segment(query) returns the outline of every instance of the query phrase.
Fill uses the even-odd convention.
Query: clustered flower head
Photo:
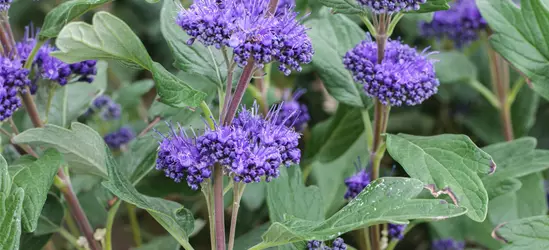
[[[465,248],[465,243],[462,241],[458,241],[448,238],[446,239],[442,239],[436,240],[432,242],[432,249],[435,250],[464,250]]]
[[[399,224],[395,224],[389,223],[388,226],[388,235],[391,240],[393,239],[402,240],[404,236],[404,230],[406,227],[406,225]]]
[[[298,145],[300,134],[282,124],[278,125],[274,122],[279,114],[280,108],[274,109],[265,117],[257,113],[258,108],[256,104],[251,110],[243,109],[235,120],[232,125],[224,126],[216,126],[214,130],[207,130],[203,135],[189,138],[181,128],[179,134],[174,130],[167,136],[163,136],[158,153],[157,169],[165,171],[167,177],[171,178],[178,182],[185,178],[192,189],[198,189],[199,184],[211,176],[211,168],[215,163],[223,166],[226,174],[231,176],[234,181],[247,183],[254,182],[259,182],[264,178],[267,182],[279,176],[279,167],[283,165],[288,166],[299,163],[301,155]]]
[[[104,140],[105,142],[110,148],[115,149],[119,149],[124,145],[128,144],[131,140],[135,138],[135,135],[132,129],[128,127],[123,127],[118,130],[110,133],[104,136]]]
[[[438,91],[439,81],[436,77],[432,60],[427,57],[430,55],[425,52],[419,53],[414,49],[398,40],[389,40],[386,45],[384,58],[380,64],[377,63],[377,44],[368,38],[346,53],[343,60],[345,66],[352,74],[355,81],[363,85],[365,91],[368,96],[376,98],[384,105],[399,106],[405,105],[410,106],[420,104]]]
[[[293,127],[296,131],[300,132],[304,130],[306,126],[308,121],[310,120],[310,116],[306,105],[298,102],[298,99],[304,94],[304,90],[297,90],[290,98],[286,97],[284,101],[280,105],[280,112],[275,123],[278,124],[283,124],[289,127]],[[294,119],[285,119],[290,116],[294,116]],[[289,96],[288,93],[284,95]]]
[[[0,56],[0,121],[3,121],[12,116],[15,111],[21,106],[21,100],[17,95],[19,91],[30,84],[29,76],[29,70],[23,68],[23,64],[20,59]]]
[[[366,186],[368,186],[371,181],[371,179],[370,175],[367,171],[366,169],[361,169],[354,175],[345,179],[345,185],[347,186],[347,190],[345,194],[345,199],[352,199],[356,197]]]
[[[51,56],[50,53],[58,49],[47,43],[40,47],[33,61],[33,65],[37,66],[41,78],[57,82],[62,86],[74,80],[79,81],[83,81],[91,83],[97,73],[96,60],[88,60],[71,64],[67,64],[56,58]],[[27,26],[26,28],[24,37],[16,45],[20,58],[25,61],[27,60],[37,41],[36,36],[37,32],[31,26]]]
[[[343,239],[338,237],[332,243],[332,247],[325,245],[320,241],[314,240],[308,241],[307,246],[307,250],[345,250],[347,249],[347,245],[345,244]]]
[[[12,0],[0,0],[0,12],[8,11],[8,10],[10,7]]]
[[[182,9],[176,19],[177,24],[191,37],[187,42],[190,46],[197,40],[207,46],[214,46],[219,49],[223,46],[233,47],[234,61],[241,67],[246,66],[250,58],[254,60],[256,66],[260,67],[275,60],[280,63],[279,69],[286,75],[290,74],[291,70],[302,71],[300,64],[310,63],[314,52],[311,41],[306,34],[306,28],[296,20],[297,14],[293,10],[293,3],[279,3],[278,7],[274,14],[267,13],[269,0],[238,0],[228,3],[212,0],[197,0],[187,9]]]
[[[88,117],[98,112],[100,116],[103,120],[116,120],[120,118],[121,114],[121,106],[110,98],[109,96],[105,95],[101,95],[94,99],[91,106],[87,111],[84,116]]]
[[[385,13],[390,14],[403,11],[412,11],[420,9],[420,4],[424,4],[428,0],[358,0],[359,4],[371,8],[373,12],[377,14],[381,14]]]
[[[435,12],[432,22],[421,22],[420,27],[421,33],[425,36],[439,38],[437,39],[447,38],[451,40],[459,47],[460,47],[478,39],[479,32],[487,27],[487,23],[478,9],[474,0],[456,0],[451,6],[449,10]]]

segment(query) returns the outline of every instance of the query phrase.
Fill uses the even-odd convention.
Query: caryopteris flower
[[[345,185],[347,186],[347,190],[345,194],[345,199],[352,199],[356,197],[366,186],[368,186],[371,180],[370,178],[370,174],[365,170],[367,169],[360,169],[356,174],[352,176],[347,178],[345,181]]]
[[[347,249],[347,245],[345,244],[343,239],[338,237],[332,243],[332,247],[325,245],[320,241],[314,240],[309,241],[307,244],[307,250],[345,250]]]
[[[231,126],[219,126],[214,130],[208,131],[202,136],[197,139],[197,144],[201,154],[203,161],[210,165],[216,163],[226,166],[227,173],[233,177],[234,181],[247,183],[254,182],[259,182],[264,178],[267,182],[279,176],[279,167],[282,165],[288,166],[299,163],[301,155],[298,145],[300,134],[282,124],[277,124],[276,121],[280,112],[280,107],[273,108],[265,118],[258,113],[257,105],[253,105],[255,106],[250,110],[243,109],[239,114]],[[291,116],[286,119],[292,119]]]
[[[465,243],[461,241],[456,241],[452,239],[448,238],[446,239],[442,239],[436,240],[432,242],[432,249],[435,250],[463,250],[465,247]]]
[[[94,99],[91,106],[84,115],[86,116],[90,116],[98,112],[100,116],[103,120],[116,120],[120,118],[121,114],[121,105],[113,101],[110,97],[105,95],[101,95]]]
[[[8,9],[9,9],[12,2],[12,0],[0,0],[0,12],[8,11]]]
[[[276,124],[283,124],[289,127],[293,127],[296,131],[300,132],[304,130],[306,126],[308,121],[310,120],[310,116],[306,105],[298,102],[298,99],[304,94],[305,90],[297,90],[290,98],[288,93],[285,94],[285,100],[280,104],[280,111],[277,117]],[[292,119],[285,119],[291,116],[295,117]]]
[[[206,179],[210,178],[212,173],[210,166],[201,160],[200,152],[196,144],[196,138],[188,137],[183,129],[180,126],[178,132],[169,124],[170,131],[168,135],[161,135],[163,139],[161,140],[158,153],[158,157],[156,163],[156,169],[163,170],[166,176],[177,182],[185,180],[191,189],[197,190],[200,184]]]
[[[380,65],[377,62],[377,43],[367,39],[346,53],[343,60],[345,66],[352,74],[355,81],[363,85],[365,91],[368,96],[377,98],[383,105],[399,106],[404,105],[411,106],[420,104],[438,91],[439,82],[435,75],[433,61],[427,58],[429,54],[425,52],[419,53],[413,48],[396,40],[387,42],[384,58]]]
[[[379,14],[385,13],[390,14],[403,11],[411,11],[420,9],[420,5],[426,3],[426,0],[358,0],[359,4],[370,8],[374,13]]]
[[[239,66],[244,67],[251,57],[257,67],[263,67],[264,64],[277,60],[280,64],[279,69],[288,76],[292,70],[301,71],[300,64],[309,63],[314,52],[310,40],[305,33],[306,28],[296,20],[297,13],[292,11],[293,4],[284,4],[279,7],[274,15],[266,12],[269,0],[239,0],[226,4],[212,0],[199,0],[192,4],[190,8],[181,10],[175,22],[191,37],[187,44],[192,44],[197,40],[207,46],[213,45],[217,48],[224,46],[233,47],[234,60]]]
[[[437,39],[447,38],[451,40],[459,47],[460,47],[478,39],[480,31],[486,28],[487,24],[477,7],[474,0],[458,0],[451,4],[451,8],[448,10],[435,12],[432,22],[421,22],[420,25],[421,33],[425,36],[439,38]]]
[[[30,81],[28,78],[29,70],[23,68],[22,60],[16,59],[12,59],[0,56],[0,121],[3,121],[12,116],[15,111],[21,106],[21,101],[17,95],[22,88],[29,85]]]
[[[128,144],[131,140],[135,138],[135,135],[132,129],[128,127],[123,127],[118,130],[114,132],[112,132],[104,136],[104,139],[106,143],[110,148],[115,149],[119,149],[124,145]]]
[[[404,230],[406,227],[406,225],[396,224],[389,223],[388,226],[388,235],[391,240],[395,239],[399,240],[403,239],[404,235]]]

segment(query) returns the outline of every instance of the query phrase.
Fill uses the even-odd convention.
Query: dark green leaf
[[[549,233],[549,216],[543,215],[509,222],[500,226],[495,229],[493,234],[495,238],[509,243],[500,250],[519,250],[542,249],[546,249],[549,244],[549,240],[547,236]]]
[[[523,136],[527,136],[530,130],[533,126],[535,122],[536,115],[539,103],[539,96],[531,88],[527,87],[522,87],[516,98],[515,102],[513,102],[511,109],[511,114],[512,118],[514,137],[519,138]]]
[[[549,35],[549,9],[546,1],[538,0],[520,0],[520,8],[510,0],[502,0],[498,1],[488,0],[477,0],[477,5],[483,17],[488,23],[494,33],[491,37],[491,44],[493,48],[516,68],[527,76],[532,81],[535,91],[544,97],[549,99],[549,85],[546,84],[549,80]]]
[[[205,98],[205,94],[190,87],[181,80],[170,73],[162,66],[151,59],[144,46],[140,40],[126,24],[118,18],[106,12],[99,12],[94,15],[93,26],[82,22],[77,22],[71,23],[64,27],[56,41],[56,45],[60,51],[53,52],[52,55],[68,63],[73,63],[85,60],[93,59],[116,60],[133,67],[139,67],[151,71],[154,79],[157,84],[157,89],[162,101],[167,104],[178,107],[192,106],[195,107]]]
[[[115,101],[124,107],[134,108],[140,104],[141,98],[144,94],[151,90],[154,86],[154,81],[150,80],[141,80],[124,86],[118,90],[118,94]]]
[[[51,234],[57,232],[62,222],[64,215],[64,209],[62,204],[58,197],[50,193],[47,197],[47,199],[43,207],[38,221],[38,225],[34,233],[37,236],[42,235],[46,235]]]
[[[180,246],[178,242],[172,236],[168,235],[169,236],[163,236],[155,238],[149,242],[140,247],[135,249],[136,250],[179,250]]]
[[[63,159],[60,153],[54,149],[48,149],[38,160],[25,164],[14,166],[19,169],[14,177],[12,176],[14,185],[23,189],[25,193],[23,205],[22,220],[23,229],[27,232],[32,232],[36,229],[39,217],[46,200],[50,188],[53,183],[53,179],[58,169],[63,164]]]
[[[270,225],[270,223],[265,223],[260,226],[249,231],[247,233],[240,236],[235,239],[235,242],[234,249],[248,249],[261,242],[261,236],[266,232]]]
[[[121,158],[119,162],[119,166],[120,170],[124,175],[129,177],[129,179],[132,183],[136,183],[139,181],[147,174],[151,171],[155,163],[157,153],[156,151],[158,147],[157,140],[154,136],[150,135],[146,135],[135,140],[130,144],[129,149]]]
[[[24,189],[12,185],[12,182],[8,172],[7,164],[3,157],[0,156],[0,237],[0,250],[18,250],[19,246],[21,231],[21,219],[24,196]]]
[[[435,64],[436,74],[438,78],[442,84],[463,82],[467,82],[472,80],[476,80],[477,76],[477,70],[474,64],[462,53],[455,51],[449,52],[442,52],[431,56],[431,58],[437,60]]]
[[[319,0],[320,3],[335,10],[335,12],[345,14],[364,14],[369,13],[367,9],[359,5],[357,1],[355,0]]]
[[[47,14],[39,34],[39,39],[44,40],[56,37],[64,26],[69,22],[85,13],[94,8],[104,4],[111,0],[71,0],[63,3],[56,7]]]
[[[281,176],[267,186],[267,203],[269,207],[269,217],[272,222],[282,222],[287,215],[299,219],[314,221],[319,221],[324,219],[324,212],[322,198],[320,191],[317,186],[312,186],[306,187],[303,183],[303,178],[299,166],[293,166],[288,169],[280,168]]]
[[[246,184],[246,187],[243,194],[241,203],[249,209],[249,210],[254,211],[260,208],[264,201],[265,201],[266,195],[266,186],[264,182],[260,182],[258,183],[254,183]]]
[[[123,201],[133,204],[142,209],[145,209],[160,224],[186,249],[192,249],[188,241],[189,234],[193,232],[194,226],[194,221],[192,212],[184,208],[179,204],[175,202],[154,197],[150,197],[140,194],[133,186],[129,179],[121,173],[117,165],[111,157],[108,157],[107,166],[110,180],[101,183],[115,195]]]
[[[28,144],[47,147],[51,147],[55,148],[64,155],[65,159],[73,170],[101,176],[106,176],[105,161],[106,157],[103,138],[95,131],[89,127],[83,124],[74,122],[69,130],[58,126],[49,124],[42,128],[35,128],[26,130],[13,138],[14,142],[21,144]]]
[[[482,222],[486,217],[488,202],[488,194],[478,174],[489,174],[495,171],[496,166],[491,156],[480,149],[465,135],[444,135],[425,137],[414,136],[401,134],[397,135],[387,134],[387,149],[389,153],[396,161],[400,163],[410,176],[421,180],[426,183],[433,194],[449,194],[458,205],[468,209],[467,215],[473,220]]]
[[[420,10],[416,11],[412,11],[415,13],[424,13],[433,12],[441,10],[448,10],[450,7],[448,3],[452,0],[427,0],[426,3],[420,5]]]
[[[323,9],[317,18],[307,20],[304,25],[310,28],[308,34],[312,41],[315,52],[312,63],[329,93],[337,100],[348,105],[360,107],[367,107],[368,105],[363,99],[362,87],[358,84],[354,82],[350,72],[344,66],[342,59],[346,52],[351,49],[367,36],[359,26],[344,15],[331,15],[327,9]]]
[[[413,199],[424,189],[424,184],[416,179],[392,177],[394,178],[382,178],[373,182],[345,207],[325,221],[312,221],[300,219],[286,215],[283,222],[275,222],[263,236],[263,242],[251,248],[255,250],[297,242],[315,239],[322,241],[332,239],[346,232],[385,222],[405,224],[412,219],[439,219],[452,217],[464,214],[466,209],[435,199]]]

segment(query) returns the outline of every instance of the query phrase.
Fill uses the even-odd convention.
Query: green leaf
[[[257,183],[252,183],[246,184],[246,187],[242,196],[242,200],[241,203],[248,209],[252,211],[258,210],[261,206],[265,200],[266,196],[266,186],[267,186],[264,182],[261,182]]]
[[[448,10],[450,7],[448,3],[452,0],[427,0],[427,2],[423,4],[420,5],[420,10],[416,11],[413,11],[413,13],[426,13],[433,12],[441,10]]]
[[[512,178],[508,179],[499,180],[499,182],[495,181],[494,182],[484,183],[486,189],[490,200],[497,197],[505,194],[512,193],[518,190],[522,187],[522,183],[519,180]]]
[[[121,173],[117,165],[114,161],[110,155],[107,162],[107,167],[110,180],[101,184],[122,200],[135,205],[140,208],[145,210],[161,225],[186,249],[193,249],[188,240],[189,234],[193,232],[194,226],[194,221],[192,212],[184,208],[179,204],[175,202],[154,197],[150,197],[140,194],[135,188],[127,177]]]
[[[116,92],[119,93],[115,99],[117,103],[118,103],[124,107],[134,108],[141,103],[141,96],[142,96],[149,91],[154,87],[154,81],[150,80],[141,80],[124,86]]]
[[[117,60],[129,66],[138,67],[151,71],[157,86],[158,93],[164,103],[177,107],[196,106],[205,98],[205,94],[192,88],[170,73],[163,67],[151,59],[143,44],[133,32],[130,27],[118,18],[106,12],[97,12],[93,18],[93,26],[82,22],[74,22],[65,26],[60,33],[56,41],[56,45],[60,50],[50,54],[66,62],[71,63],[92,59]]]
[[[169,46],[175,59],[175,66],[178,68],[195,76],[199,76],[207,82],[216,86],[223,86],[225,81],[227,72],[223,56],[218,49],[212,50],[197,42],[190,46],[186,44],[190,38],[175,21],[177,16],[178,7],[175,1],[165,1],[162,8],[160,21],[161,23],[161,31]]]
[[[38,221],[38,225],[34,233],[35,236],[52,234],[58,231],[60,227],[63,220],[64,214],[64,208],[59,198],[53,194],[49,193],[47,197],[46,201],[43,207]]]
[[[359,26],[344,15],[332,15],[325,7],[320,13],[318,17],[307,20],[304,25],[310,28],[308,34],[312,41],[315,52],[312,63],[327,90],[336,100],[349,105],[359,107],[366,107],[368,103],[363,100],[362,86],[354,82],[350,72],[344,66],[342,59],[346,52],[351,49],[367,36]]]
[[[261,238],[262,234],[266,232],[270,225],[271,224],[267,222],[258,227],[255,228],[242,235],[238,236],[235,240],[234,250],[235,249],[249,249],[255,245],[261,242]]]
[[[507,244],[500,250],[519,250],[542,249],[546,249],[549,244],[549,238],[546,237],[549,233],[549,216],[544,215],[508,222],[494,229],[493,234],[496,239],[504,240]]]
[[[72,123],[71,130],[57,126],[48,124],[42,128],[33,128],[25,131],[13,138],[14,142],[20,144],[29,144],[38,146],[51,147],[55,148],[62,153],[70,168],[76,171],[106,177],[105,161],[106,157],[103,138],[95,131],[91,128],[83,124],[76,122]]]
[[[69,22],[82,15],[92,9],[109,2],[109,0],[71,0],[63,3],[56,7],[47,14],[39,34],[38,34],[40,39],[43,40],[56,37],[64,26]]]
[[[511,113],[513,124],[513,130],[515,137],[519,138],[523,136],[527,136],[529,132],[535,123],[536,117],[537,112],[539,104],[539,96],[531,88],[527,87],[522,87],[511,107]]]
[[[44,153],[38,160],[24,164],[15,166],[13,167],[19,169],[14,177],[12,176],[14,185],[23,189],[25,193],[23,205],[22,220],[23,229],[27,232],[32,232],[36,229],[39,217],[46,200],[50,188],[53,183],[53,179],[57,171],[63,162],[62,156],[56,149],[47,149]]]
[[[251,248],[256,250],[290,243],[315,239],[323,241],[334,238],[346,232],[385,222],[405,224],[412,219],[440,219],[452,217],[464,214],[466,210],[441,200],[433,199],[413,199],[424,189],[424,184],[417,179],[388,177],[374,181],[346,206],[325,221],[299,219],[291,216],[286,216],[284,222],[275,222],[263,236],[263,242]]]
[[[153,136],[149,134],[138,138],[132,141],[127,152],[120,158],[119,164],[119,168],[123,175],[128,176],[128,179],[133,183],[137,183],[153,169],[157,155],[157,150],[158,146],[157,139]]]
[[[280,169],[280,177],[275,180],[267,186],[267,202],[269,209],[269,217],[272,222],[283,222],[285,216],[289,215],[295,218],[313,221],[324,219],[324,212],[322,198],[319,188],[315,186],[310,186],[306,187],[303,182],[303,178],[299,166],[293,166],[288,169],[282,168]]]
[[[361,109],[352,107],[346,105],[340,104],[333,118],[328,122],[320,123],[313,128],[312,131],[311,141],[308,142],[308,146],[305,152],[303,162],[306,166],[315,160],[317,160],[323,163],[330,162],[338,158],[348,150],[354,142],[358,140],[364,131],[364,126],[362,116],[362,112],[367,112],[367,110],[361,111]]]
[[[442,84],[464,82],[466,82],[477,79],[477,70],[475,66],[469,59],[469,58],[462,53],[455,51],[449,52],[442,52],[431,56],[432,59],[437,60],[435,64],[436,75]]]
[[[449,194],[457,204],[455,204],[468,209],[467,215],[472,219],[481,222],[486,218],[488,199],[488,194],[478,174],[489,174],[495,171],[496,166],[491,156],[480,149],[465,135],[443,135],[424,137],[401,134],[395,135],[387,134],[387,149],[389,153],[406,171],[411,177],[419,179],[426,183],[433,194]]]
[[[21,216],[24,197],[24,189],[12,185],[12,182],[8,172],[7,164],[4,158],[0,156],[0,236],[0,250],[18,250],[21,232]]]
[[[494,34],[490,37],[490,41],[493,48],[516,68],[527,76],[532,82],[535,91],[545,98],[549,98],[549,86],[547,83],[549,80],[549,36],[549,11],[547,2],[540,0],[522,0],[520,3],[520,8],[510,0],[492,1],[494,0],[477,0],[477,5],[483,17],[488,23]]]
[[[179,244],[172,236],[168,235],[169,236],[163,236],[154,238],[154,239],[140,247],[135,249],[136,250],[177,250],[181,249]]]
[[[335,12],[345,14],[354,14],[367,15],[369,11],[367,7],[363,7],[355,0],[319,0],[320,3],[335,10]],[[440,10],[446,10],[450,8],[448,4],[449,0],[427,0],[426,3],[420,5],[420,9],[417,11],[413,11],[408,13],[425,13],[432,12]]]

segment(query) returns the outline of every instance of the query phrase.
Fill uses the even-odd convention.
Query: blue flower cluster
[[[100,116],[103,120],[116,120],[120,118],[121,114],[121,106],[117,103],[112,100],[109,96],[105,95],[101,95],[94,99],[91,106],[84,115],[84,116],[88,117],[98,112]]]
[[[13,114],[21,105],[21,101],[17,94],[24,87],[29,85],[30,81],[28,78],[29,70],[23,68],[23,64],[21,60],[4,57],[0,56],[0,121],[4,121],[13,115]]]
[[[62,86],[63,86],[73,80],[91,83],[97,73],[96,62],[95,60],[88,60],[72,64],[65,63],[54,57],[50,56],[50,53],[57,50],[55,47],[45,43],[39,50],[33,61],[33,65],[37,65],[41,78],[57,82]],[[35,32],[32,27],[28,26],[26,27],[25,36],[16,45],[20,58],[25,61],[27,60],[33,48],[36,44],[36,34],[39,32]]]
[[[459,47],[460,47],[478,39],[479,31],[483,30],[487,27],[487,23],[481,15],[474,0],[458,0],[451,4],[451,8],[448,10],[435,12],[432,22],[421,22],[420,27],[421,33],[425,36],[430,37],[434,37],[439,39],[443,38],[447,38],[451,40]]]
[[[2,12],[7,11],[10,7],[12,0],[0,0],[0,12]]]
[[[379,14],[390,14],[403,11],[412,11],[420,9],[420,4],[424,4],[428,0],[358,0],[359,4],[370,8],[374,13]]]
[[[250,58],[254,59],[256,66],[260,67],[275,60],[280,63],[279,69],[286,75],[290,74],[291,70],[302,71],[300,64],[310,63],[314,52],[311,41],[306,34],[306,28],[296,20],[297,13],[293,12],[293,3],[279,3],[277,11],[273,15],[266,13],[269,0],[237,0],[227,5],[214,0],[197,0],[187,9],[181,9],[175,22],[192,38],[187,43],[192,44],[197,40],[207,46],[214,46],[219,49],[223,46],[233,47],[234,61],[243,68],[248,62]]]
[[[377,44],[369,39],[363,41],[346,53],[343,60],[345,67],[350,70],[355,81],[363,85],[365,91],[368,96],[376,98],[384,105],[399,106],[405,105],[410,106],[416,105],[421,103],[433,95],[438,91],[439,81],[436,77],[432,60],[427,58],[428,54],[423,53],[419,53],[413,48],[397,40],[389,41],[386,46],[384,58],[380,64],[377,63]]]
[[[192,189],[198,189],[198,185],[211,175],[211,166],[217,163],[225,167],[226,173],[232,177],[234,181],[247,183],[254,182],[259,182],[264,178],[267,182],[279,176],[279,167],[283,165],[288,166],[299,163],[301,155],[298,145],[300,134],[282,124],[282,126],[275,123],[281,108],[272,109],[265,118],[257,113],[257,105],[250,110],[242,110],[231,126],[218,126],[213,130],[206,131],[203,135],[193,138],[186,136],[182,129],[177,134],[173,129],[169,136],[163,136],[158,154],[157,169],[164,170],[167,176],[178,182],[185,178]]]
[[[104,140],[105,142],[110,148],[115,149],[119,149],[124,145],[128,144],[131,140],[135,138],[135,135],[132,129],[128,127],[123,127],[118,130],[114,132],[112,132],[104,136]]]
[[[402,240],[404,236],[404,230],[406,227],[406,225],[396,224],[389,223],[388,226],[388,235],[391,240],[395,239],[398,240]]]
[[[345,199],[352,199],[356,197],[366,186],[368,186],[371,181],[370,175],[367,171],[366,169],[363,169],[358,171],[354,176],[348,177],[345,181],[345,185],[347,186],[347,190],[345,194]]]
[[[464,250],[465,248],[465,243],[461,241],[456,241],[452,239],[448,238],[446,239],[442,239],[436,240],[432,242],[432,249],[435,250]]]
[[[290,98],[286,98],[280,105],[280,111],[275,122],[277,124],[283,124],[288,127],[293,127],[295,131],[301,132],[306,128],[307,122],[311,119],[306,105],[298,102],[298,99],[304,94],[304,90],[297,90]],[[295,117],[292,119],[285,119],[288,117]]]
[[[332,247],[327,246],[323,245],[321,241],[313,240],[309,241],[307,244],[307,250],[346,250],[347,246],[342,238],[336,238],[332,243]]]

